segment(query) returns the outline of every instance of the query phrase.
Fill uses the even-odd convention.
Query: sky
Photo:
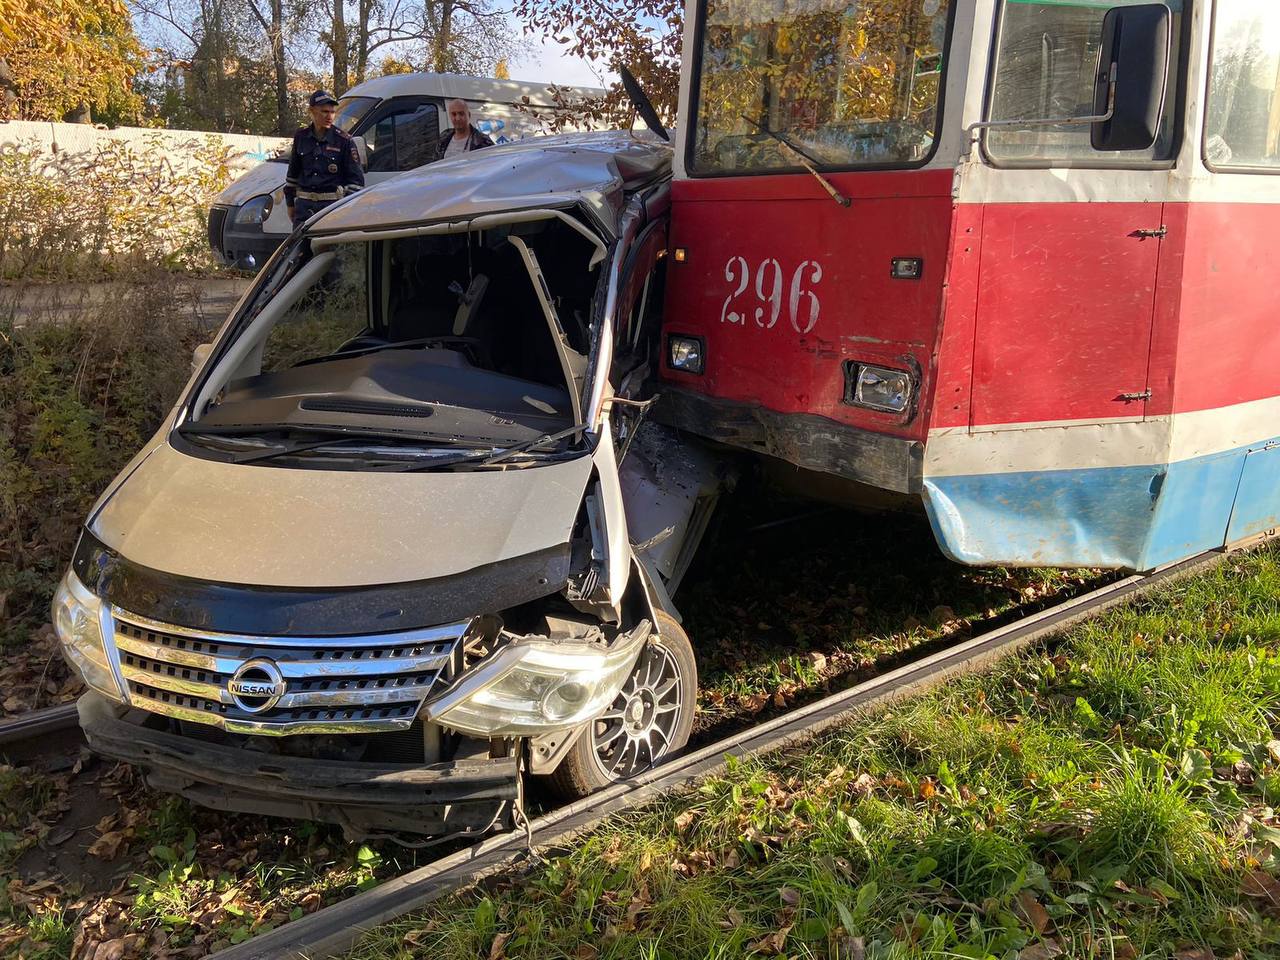
[[[548,82],[565,85],[598,87],[607,86],[617,80],[617,76],[600,65],[591,63],[565,53],[566,47],[540,38],[525,37],[530,48],[527,54],[512,61],[509,68],[512,79]],[[509,15],[514,33],[519,34],[522,28],[522,23]]]

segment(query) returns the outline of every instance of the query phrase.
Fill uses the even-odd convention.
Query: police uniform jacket
[[[320,202],[338,199],[342,195],[364,186],[364,173],[353,137],[335,126],[330,127],[323,136],[318,136],[311,125],[298,129],[294,136],[284,190],[287,204],[292,206],[297,198]]]

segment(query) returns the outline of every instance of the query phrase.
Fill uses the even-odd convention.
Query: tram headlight
[[[115,701],[123,699],[107,654],[101,626],[102,601],[82,584],[74,572],[69,569],[56,590],[52,606],[52,620],[66,660],[87,686]]]
[[[700,374],[704,373],[705,357],[705,348],[702,339],[697,337],[672,335],[668,340],[669,362],[671,369],[694,374]]]
[[[910,372],[867,364],[849,364],[847,375],[846,402],[883,412],[904,413],[911,405],[914,389],[914,378]]]

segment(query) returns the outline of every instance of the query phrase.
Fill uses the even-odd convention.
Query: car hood
[[[263,162],[241,176],[221,192],[212,202],[216,205],[238,206],[257,196],[270,194],[283,187],[286,178],[287,164],[275,162]]]
[[[223,463],[189,456],[164,443],[136,466],[91,519],[89,529],[101,542],[135,564],[171,574],[209,582],[285,588],[336,588],[378,585],[439,578],[568,543],[592,468],[590,455],[534,468],[499,471],[391,473],[287,468]]]

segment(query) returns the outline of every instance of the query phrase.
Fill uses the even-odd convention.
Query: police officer
[[[294,225],[303,223],[312,215],[344,196],[364,186],[364,173],[354,139],[348,134],[334,125],[337,109],[337,100],[325,90],[318,90],[309,97],[310,125],[299,129],[294,135],[284,191],[289,216]]]

